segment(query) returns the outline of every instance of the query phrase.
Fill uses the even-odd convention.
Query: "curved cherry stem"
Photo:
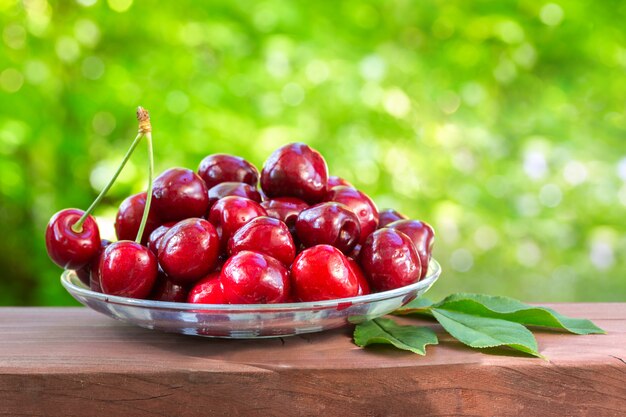
[[[152,142],[151,132],[147,132],[145,136],[148,148],[148,157],[149,161],[148,176],[148,186],[145,205],[143,214],[137,236],[135,240],[137,243],[141,244],[143,234],[147,221],[150,209],[152,197],[153,183],[154,162]]]

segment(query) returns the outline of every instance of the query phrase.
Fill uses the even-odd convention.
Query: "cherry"
[[[327,191],[328,169],[325,161],[321,154],[303,143],[293,143],[284,146],[273,152],[264,164],[261,175],[261,185],[263,190],[268,197],[297,197],[311,204],[319,202],[323,199]]]
[[[215,272],[210,274],[198,282],[189,292],[187,299],[187,303],[206,304],[226,304],[228,303],[225,297],[220,279],[220,272]]]
[[[148,297],[157,278],[158,266],[156,257],[148,248],[132,241],[123,240],[113,243],[106,248],[100,258],[98,269],[101,287],[104,293],[112,295],[136,298],[144,298]]]
[[[367,238],[361,250],[360,257],[360,263],[373,290],[378,291],[384,291],[399,288],[417,282],[420,278],[422,268],[419,256],[413,244],[406,234],[390,228],[384,228],[376,231]]]
[[[134,240],[137,235],[144,211],[147,192],[143,192],[127,197],[120,205],[115,222],[115,229],[118,240]],[[160,222],[153,207],[149,212],[147,222],[140,242],[145,245],[148,241],[151,232],[159,226]]]
[[[217,264],[220,247],[218,235],[213,225],[204,219],[196,218],[191,218],[179,222],[166,232],[159,245],[158,252],[158,260],[160,265],[173,282],[179,284],[189,284],[194,283],[214,269]]]
[[[302,211],[298,217],[296,224],[296,233],[301,243],[308,247],[314,246],[320,244],[329,244],[339,249],[345,254],[349,254],[358,242],[360,238],[361,230],[358,217],[346,206],[340,203],[332,202],[328,202],[318,204]]]
[[[171,302],[185,302],[187,299],[187,288],[175,283],[161,270],[159,269],[156,282],[149,297],[151,300]]]
[[[288,267],[294,260],[296,252],[295,245],[290,232],[286,225],[280,220],[265,216],[261,216],[255,218],[240,228],[230,239],[228,245],[228,252],[231,256],[244,250],[252,251],[266,254],[278,260],[284,265]]]
[[[291,268],[292,283],[295,298],[300,301],[317,301],[357,296],[359,289],[359,281],[348,261],[341,251],[331,245],[318,245],[305,250],[297,256]]]
[[[254,186],[241,182],[223,182],[209,189],[208,193],[209,201],[209,209],[220,199],[229,196],[238,196],[247,198],[256,202],[261,203],[262,199],[260,194]]]
[[[259,174],[257,168],[243,158],[231,155],[223,154],[212,154],[204,158],[199,165],[198,172],[199,176],[205,181],[206,185],[209,189],[220,183],[227,182],[242,182],[250,185],[256,187],[258,182]]]
[[[360,266],[357,261],[350,257],[347,258],[349,264],[352,269],[353,273],[357,276],[358,282],[358,286],[359,286],[357,295],[359,296],[363,295],[367,295],[371,293],[370,287],[368,282]]]
[[[102,239],[100,244],[100,248],[98,252],[94,258],[87,264],[82,268],[76,271],[79,278],[83,283],[91,288],[91,277],[94,276],[98,280],[98,276],[97,274],[99,258],[102,253],[106,247],[112,243],[112,242],[106,239]],[[99,281],[97,284],[97,288],[99,288]],[[101,292],[101,290],[98,291]]]
[[[100,249],[100,239],[99,230],[95,220],[91,215],[87,216],[82,224],[81,228],[78,232],[72,228],[79,220],[83,216],[84,212],[78,209],[65,209],[56,213],[50,220],[47,226],[45,235],[46,247],[48,254],[52,261],[62,268],[71,269],[79,269],[86,265],[96,256]]]
[[[209,204],[207,187],[201,177],[191,170],[183,168],[171,168],[164,172],[155,179],[152,193],[154,209],[159,218],[164,221],[174,221],[196,217],[201,217],[205,215]]]
[[[243,197],[233,196],[221,198],[212,208],[209,213],[209,220],[215,227],[222,243],[223,250],[227,248],[228,241],[233,234],[241,227],[256,217],[267,215],[266,211],[256,202]]]
[[[428,266],[432,253],[432,249],[434,241],[435,233],[432,227],[428,224],[424,222],[416,220],[398,220],[388,225],[388,227],[399,231],[408,236],[413,243],[418,254],[419,255],[422,267],[420,278],[422,278],[427,274]]]
[[[360,254],[361,248],[362,250],[362,245],[358,244],[356,244],[352,252],[349,256],[355,259],[358,259]]]
[[[328,179],[328,188],[329,190],[336,186],[347,186],[353,188],[355,188],[351,183],[344,179],[340,177],[336,176],[329,176]]]
[[[379,212],[379,220],[378,227],[379,229],[385,227],[389,224],[395,221],[400,220],[407,219],[406,216],[393,209],[385,209]]]
[[[376,229],[378,222],[378,211],[373,201],[364,193],[353,188],[345,186],[336,186],[331,189],[328,194],[326,200],[341,203],[347,206],[356,215],[359,220],[361,231],[359,242],[362,244],[369,235]]]
[[[269,304],[286,302],[290,295],[290,282],[288,270],[277,260],[265,254],[249,251],[242,251],[229,258],[224,265],[220,276],[225,298],[230,304]]]
[[[301,211],[309,207],[309,205],[300,199],[292,197],[279,197],[277,198],[264,200],[260,205],[265,208],[268,216],[281,220],[288,226],[292,233],[295,232],[295,225],[297,218]]]
[[[166,233],[168,231],[177,223],[175,222],[168,222],[162,225],[161,225],[152,231],[149,238],[147,246],[155,255],[158,255],[158,251],[160,243],[163,237]]]

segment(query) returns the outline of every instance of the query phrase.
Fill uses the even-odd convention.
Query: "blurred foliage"
[[[47,259],[43,241],[44,228],[51,214],[65,207],[86,208],[114,170],[135,134],[134,108],[140,103],[152,112],[158,170],[177,165],[194,168],[206,153],[226,152],[244,156],[259,166],[274,148],[292,141],[305,141],[323,153],[333,174],[341,175],[373,196],[381,207],[395,207],[408,215],[431,222],[438,232],[435,255],[443,265],[444,275],[432,291],[434,299],[451,292],[472,291],[508,295],[531,301],[622,300],[626,299],[626,24],[626,3],[618,1],[420,1],[285,2],[281,1],[135,2],[131,0],[23,1],[0,0],[0,225],[5,236],[0,242],[0,305],[62,305],[74,303],[59,284],[60,270]],[[123,197],[146,188],[145,150],[141,147],[97,214],[103,235],[112,237],[112,218]]]

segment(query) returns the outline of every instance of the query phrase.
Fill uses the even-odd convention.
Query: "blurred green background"
[[[432,224],[437,232],[435,255],[445,272],[431,293],[433,299],[458,290],[508,295],[531,301],[626,300],[626,1],[397,1],[287,2],[281,1],[135,2],[131,0],[23,1],[0,0],[0,229],[0,305],[75,305],[59,284],[60,270],[47,259],[42,235],[51,214],[65,207],[86,208],[113,172],[136,132],[135,107],[140,104],[151,110],[158,171],[174,165],[195,168],[204,155],[221,151],[241,155],[259,166],[276,146],[302,140],[322,152],[332,171],[368,192],[381,208],[391,207]],[[146,150],[141,147],[97,214],[103,236],[113,237],[112,221],[121,199],[146,187]]]

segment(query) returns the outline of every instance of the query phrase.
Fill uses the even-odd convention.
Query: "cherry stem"
[[[148,219],[151,203],[152,198],[153,182],[154,162],[152,142],[151,132],[149,130],[145,135],[146,140],[148,148],[148,157],[149,161],[148,174],[148,186],[145,205],[143,214],[138,232],[135,241],[140,244],[142,239],[143,233]]]

